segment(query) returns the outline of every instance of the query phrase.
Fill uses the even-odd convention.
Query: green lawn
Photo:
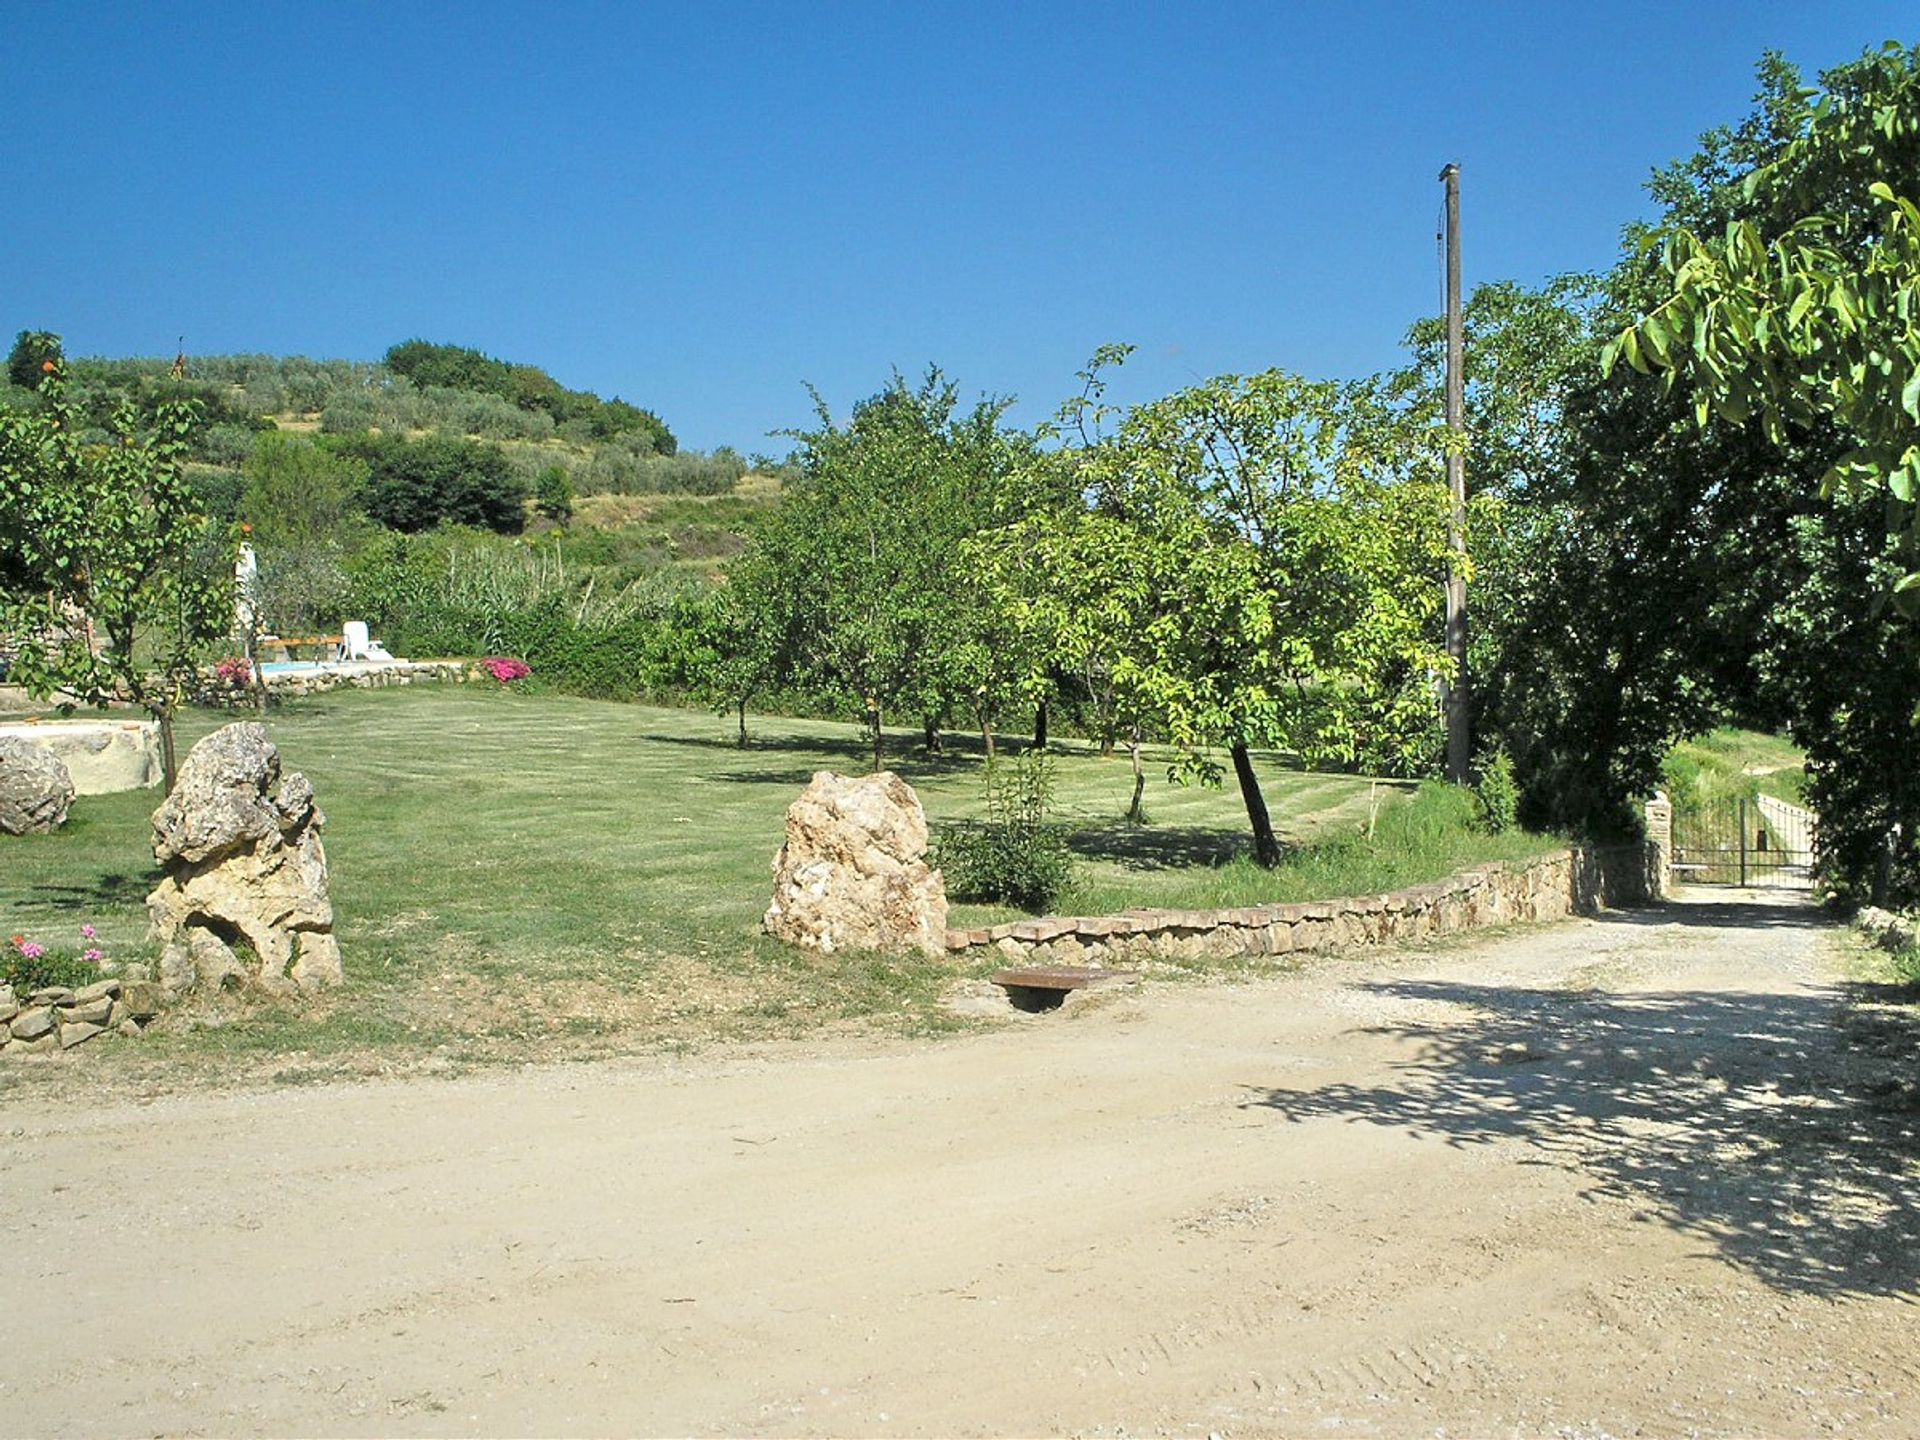
[[[756,718],[752,749],[735,748],[729,721],[693,712],[465,687],[422,689],[340,693],[274,710],[268,720],[286,767],[307,772],[320,798],[349,984],[331,1000],[248,1015],[248,1023],[117,1048],[325,1055],[370,1047],[467,1055],[514,1050],[548,1034],[608,1044],[778,1032],[877,1014],[912,1029],[936,1024],[947,963],[802,956],[758,935],[785,808],[816,769],[864,770],[864,745],[850,725]],[[1284,835],[1309,845],[1277,875],[1238,860],[1245,824],[1237,793],[1168,786],[1160,757],[1148,786],[1149,827],[1120,823],[1132,780],[1126,760],[1068,743],[1058,763],[1060,811],[1084,860],[1069,909],[1094,912],[1136,905],[1203,906],[1359,892],[1434,879],[1471,860],[1538,853],[1551,840],[1420,831],[1405,783],[1264,768],[1269,804]],[[0,872],[0,931],[62,944],[91,922],[114,953],[135,954],[145,925],[140,903],[153,878],[146,828],[158,791],[81,799],[60,833],[6,841]],[[953,738],[946,758],[928,761],[906,733],[890,735],[891,763],[915,785],[935,822],[980,812],[979,758]],[[983,924],[1015,912],[956,905],[954,924]],[[206,714],[183,721],[183,747],[228,717]],[[1379,843],[1361,838],[1371,810],[1378,809]]]

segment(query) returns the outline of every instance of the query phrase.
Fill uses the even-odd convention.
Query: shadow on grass
[[[1812,996],[1680,991],[1626,995],[1400,980],[1366,986],[1380,996],[1471,1005],[1483,1017],[1464,1024],[1391,1027],[1422,1042],[1419,1054],[1385,1083],[1266,1089],[1247,1105],[1274,1109],[1294,1122],[1331,1118],[1390,1127],[1464,1146],[1517,1140],[1556,1164],[1596,1177],[1599,1189],[1690,1235],[1775,1288],[1831,1296],[1920,1296],[1920,1098],[1910,1077],[1920,1017],[1885,1007],[1912,998],[1913,988],[1856,984]]]
[[[828,737],[785,736],[754,740],[744,749],[732,738],[648,734],[645,738],[649,742],[710,750],[745,759],[754,755],[807,755],[830,760],[835,764],[785,770],[763,769],[719,771],[708,778],[735,783],[806,783],[817,768],[835,768],[846,774],[857,776],[872,773],[871,744]],[[979,771],[980,763],[977,745],[971,749],[948,740],[946,753],[931,756],[915,751],[890,751],[883,756],[883,767],[908,779],[925,779]]]
[[[1238,833],[1217,828],[1193,826],[1135,826],[1122,823],[1102,824],[1078,830],[1069,835],[1069,847],[1083,859],[1114,862],[1126,869],[1150,871],[1222,866],[1248,850],[1246,838]]]
[[[105,873],[90,883],[72,884],[39,883],[32,886],[29,893],[44,900],[50,907],[65,908],[136,906],[144,904],[146,897],[163,877],[163,872],[156,867],[136,875]]]

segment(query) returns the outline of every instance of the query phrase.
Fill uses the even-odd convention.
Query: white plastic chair
[[[362,660],[377,661],[390,661],[394,659],[379,643],[370,638],[367,624],[363,621],[348,621],[342,625],[341,659],[348,661]]]

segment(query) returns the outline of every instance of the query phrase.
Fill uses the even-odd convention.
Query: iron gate
[[[1814,817],[1809,810],[1769,796],[1763,795],[1713,803],[1674,818],[1673,872],[1676,882],[1694,884],[1805,886],[1811,884],[1814,855]]]

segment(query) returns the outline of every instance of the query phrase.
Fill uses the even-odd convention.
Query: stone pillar
[[[1649,899],[1662,899],[1670,893],[1672,886],[1672,805],[1665,793],[1656,791],[1653,797],[1645,803],[1644,819],[1646,834]]]

